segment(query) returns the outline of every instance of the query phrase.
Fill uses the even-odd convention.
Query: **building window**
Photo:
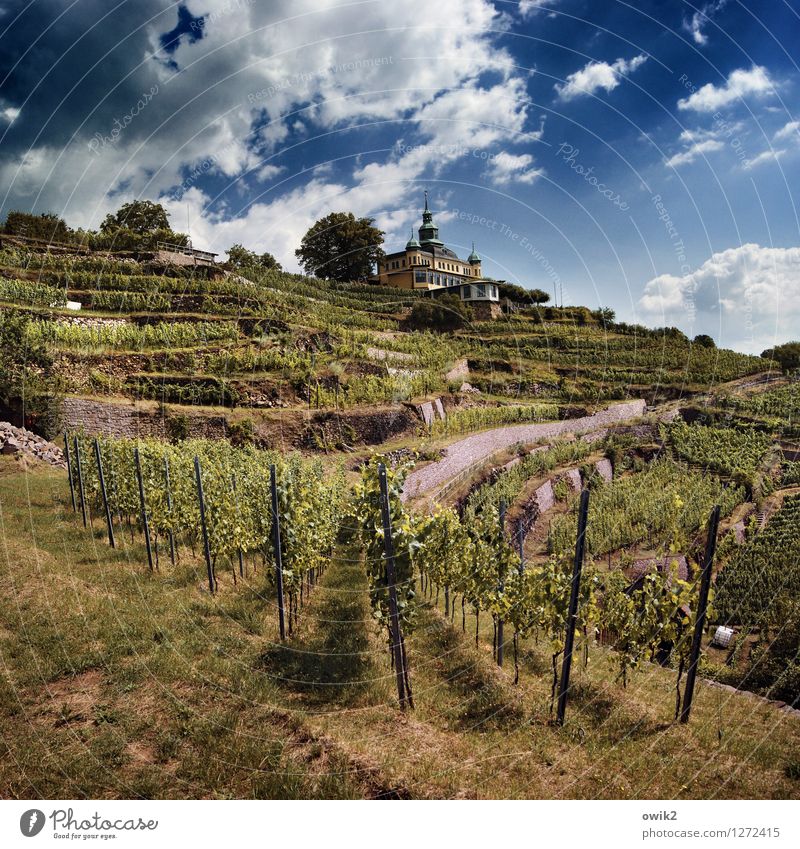
[[[406,266],[406,262],[405,257],[402,261],[402,266],[404,267]]]
[[[463,300],[470,299],[471,296],[470,293],[471,286],[467,285],[462,286],[461,296]]]
[[[486,288],[484,284],[478,284],[477,290],[477,297],[481,298],[485,297],[486,293],[485,288]]]
[[[415,282],[422,283],[426,283],[426,273],[422,271],[415,271]]]

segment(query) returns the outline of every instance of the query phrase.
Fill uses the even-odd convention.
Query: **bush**
[[[415,330],[430,330],[438,332],[451,332],[463,328],[470,321],[470,311],[457,295],[448,295],[423,299],[414,305],[405,323],[408,329]]]

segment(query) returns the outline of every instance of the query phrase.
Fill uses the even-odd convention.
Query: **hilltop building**
[[[485,280],[481,272],[481,259],[474,248],[466,260],[462,259],[439,238],[439,229],[434,222],[433,215],[428,206],[428,195],[426,190],[422,224],[418,230],[418,238],[414,237],[413,230],[404,250],[386,255],[379,264],[374,282],[404,289],[429,291],[433,294],[451,293],[456,294],[464,301],[473,305],[486,304],[491,313],[499,312],[499,292],[495,281]],[[492,304],[497,310],[491,309]]]

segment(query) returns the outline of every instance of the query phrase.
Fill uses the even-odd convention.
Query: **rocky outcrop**
[[[24,428],[18,428],[6,422],[0,422],[0,453],[4,455],[21,455],[43,461],[57,468],[67,468],[61,448]]]

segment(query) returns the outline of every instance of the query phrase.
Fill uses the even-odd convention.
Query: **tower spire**
[[[424,189],[424,210],[428,212],[428,191]]]

